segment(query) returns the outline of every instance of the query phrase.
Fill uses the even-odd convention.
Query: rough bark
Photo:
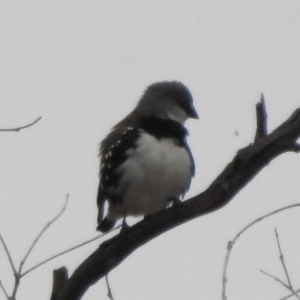
[[[138,248],[159,235],[181,224],[193,219],[212,212],[224,206],[248,183],[266,166],[276,157],[281,154],[290,151],[299,152],[300,148],[296,141],[300,135],[300,109],[296,110],[289,119],[268,135],[266,131],[266,113],[263,98],[257,108],[257,127],[254,143],[238,151],[236,155],[223,171],[212,183],[205,191],[196,196],[185,201],[180,205],[169,208],[140,222],[128,229],[124,234],[116,236],[105,242],[80,265],[60,289],[52,300],[79,300],[84,294],[90,286],[94,284],[122,262],[128,256]]]

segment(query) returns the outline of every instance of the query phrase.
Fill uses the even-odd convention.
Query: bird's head
[[[162,82],[154,83],[147,88],[144,93],[137,105],[136,110],[140,115],[145,116],[152,116],[164,119],[171,119],[179,122],[183,124],[188,118],[192,118],[197,119],[199,118],[193,104],[193,99],[191,94],[185,85],[180,82],[174,81],[164,81]]]

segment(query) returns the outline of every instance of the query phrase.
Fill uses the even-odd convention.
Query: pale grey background
[[[201,119],[186,122],[190,133],[189,142],[195,157],[197,173],[187,198],[205,189],[236,153],[238,149],[252,142],[255,131],[255,104],[264,92],[269,116],[269,128],[273,129],[288,117],[300,104],[300,1],[216,1],[155,1],[2,1],[0,5],[0,129],[29,123],[40,115],[44,118],[33,127],[17,133],[1,133],[0,168],[0,229],[16,262],[22,258],[36,235],[45,223],[56,215],[64,203],[65,193],[70,193],[70,201],[66,213],[43,237],[28,262],[28,267],[56,253],[96,235],[96,196],[98,167],[97,150],[98,144],[112,126],[132,109],[147,85],[160,80],[181,80],[190,88]],[[262,172],[227,206],[219,211],[188,223],[161,236],[135,252],[110,274],[110,282],[116,300],[191,299],[221,300],[221,275],[227,242],[245,225],[259,216],[280,207],[299,201],[300,157],[295,154],[286,154],[276,160]],[[295,209],[272,218],[249,231],[235,247],[229,271],[228,295],[230,300],[278,299],[288,293],[272,280],[259,273],[260,268],[284,279],[279,261],[273,229],[278,228],[292,278],[297,286],[300,266],[299,210]],[[22,279],[18,299],[49,299],[52,281],[52,269],[65,265],[71,272],[99,246],[99,241],[51,262]],[[0,253],[0,278],[8,289],[12,289],[13,277],[2,247]],[[102,280],[87,292],[85,300],[106,299],[106,288]]]

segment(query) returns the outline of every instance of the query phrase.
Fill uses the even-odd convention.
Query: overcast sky
[[[7,1],[1,0],[0,8],[0,129],[28,124],[41,115],[43,119],[32,127],[16,133],[8,132],[1,133],[0,164],[0,229],[16,264],[21,260],[41,228],[59,212],[68,192],[71,196],[66,212],[44,235],[25,265],[24,270],[48,257],[97,235],[96,230],[96,194],[98,182],[98,145],[113,125],[131,111],[145,88],[153,82],[164,80],[181,80],[191,91],[200,120],[191,120],[185,123],[190,133],[189,142],[195,158],[196,172],[188,198],[204,190],[234,156],[237,150],[252,142],[255,132],[255,105],[263,92],[265,96],[270,130],[278,126],[300,105],[300,2],[295,0],[233,1],[165,1]],[[199,218],[170,231],[139,249],[110,274],[110,282],[115,300],[194,299],[221,300],[222,268],[228,241],[247,224],[262,215],[289,204],[300,202],[300,157],[295,154],[283,154],[266,168],[225,207],[215,213]],[[291,277],[296,288],[300,288],[299,279],[300,223],[299,208],[270,218],[248,231],[234,248],[228,274],[228,300],[279,299],[289,293],[273,280],[260,273],[260,268],[284,280],[273,228],[277,227]],[[66,266],[71,272],[100,245],[100,240],[91,244],[51,262],[22,278],[18,299],[31,300],[50,299],[53,269]],[[0,278],[9,293],[13,286],[13,275],[1,245],[0,250]],[[84,300],[107,299],[105,282],[101,280],[84,295]],[[5,296],[0,292],[0,300]]]

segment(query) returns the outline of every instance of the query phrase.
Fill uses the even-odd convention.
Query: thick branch
[[[297,109],[290,118],[269,135],[261,135],[259,139],[247,147],[240,150],[232,161],[208,188],[206,191],[190,199],[183,202],[182,205],[168,208],[155,215],[140,222],[133,226],[124,234],[116,236],[104,243],[89,257],[78,267],[70,278],[61,289],[54,300],[79,300],[90,286],[95,283],[117,266],[136,249],[161,234],[183,223],[198,217],[212,212],[224,206],[248,183],[254,178],[256,174],[271,162],[276,157],[284,152],[300,150],[299,145],[295,142],[300,135],[300,109]]]
[[[53,285],[52,289],[51,300],[54,299],[59,291],[64,285],[68,279],[68,270],[64,267],[59,268],[61,269],[57,269],[53,271]]]
[[[256,112],[257,126],[255,138],[255,142],[256,142],[261,138],[267,135],[267,115],[265,106],[265,102],[263,94],[262,93],[260,101],[256,106]]]

